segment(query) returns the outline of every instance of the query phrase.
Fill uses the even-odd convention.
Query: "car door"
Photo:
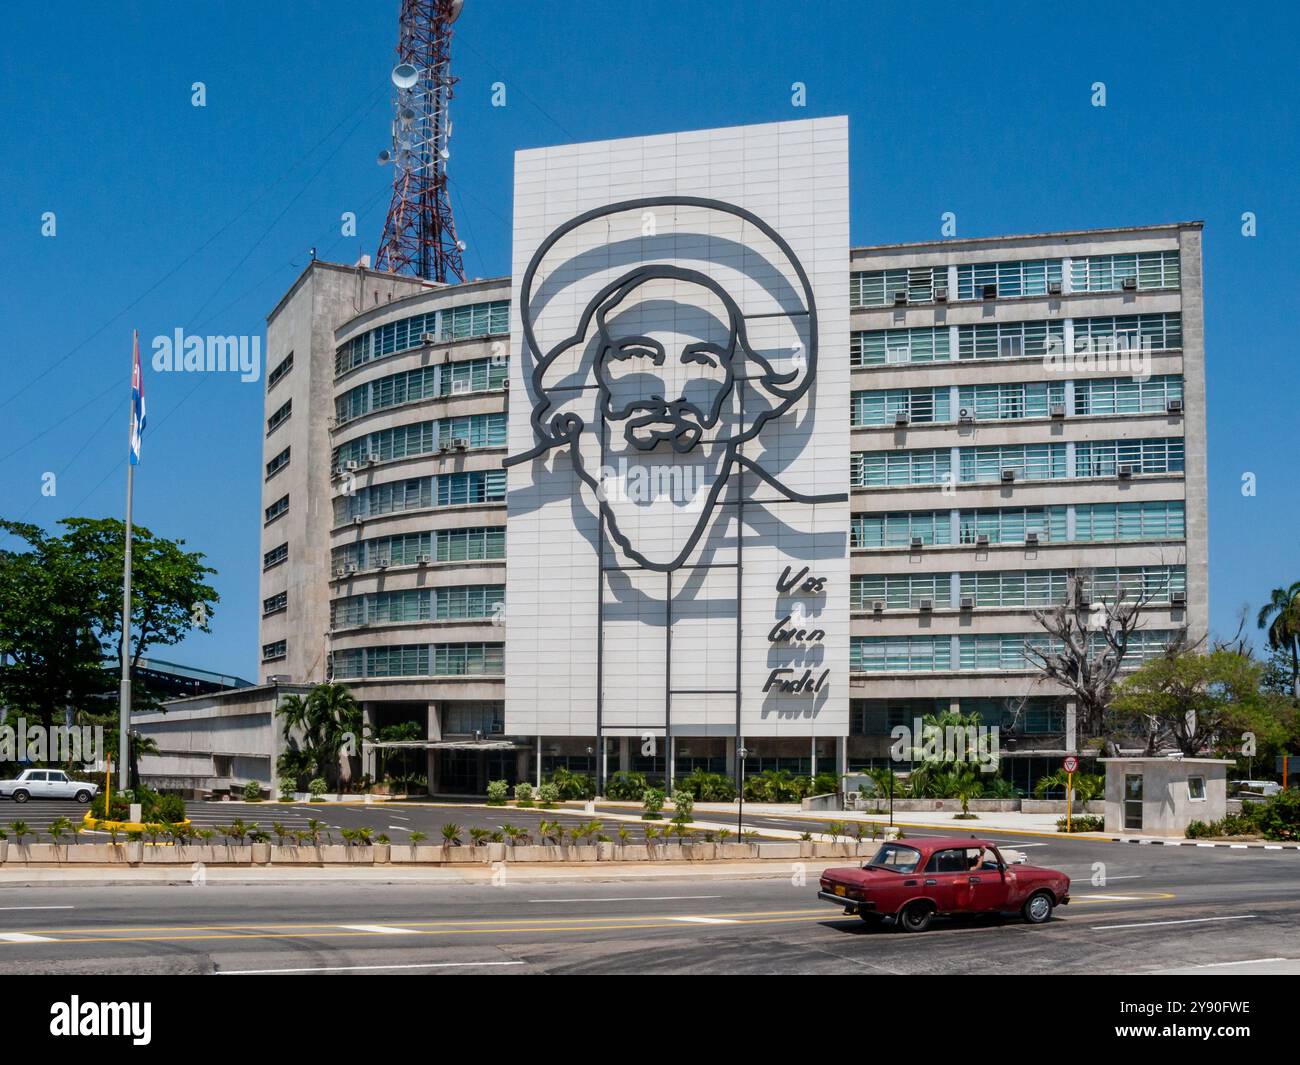
[[[28,773],[22,782],[31,799],[44,799],[49,798],[47,772],[42,770],[33,770]]]
[[[46,797],[56,799],[71,798],[71,785],[64,771],[47,771],[47,788]]]
[[[999,911],[1007,906],[1008,887],[1005,864],[996,852],[977,848],[968,848],[964,853],[966,872],[954,889],[954,901],[957,909],[969,912]]]
[[[957,890],[964,883],[966,864],[964,849],[949,849],[934,852],[925,866],[922,885],[924,896],[932,900],[939,912],[952,912],[957,906]]]

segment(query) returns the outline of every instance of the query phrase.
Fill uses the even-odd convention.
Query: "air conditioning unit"
[[[1061,295],[1063,291],[1063,286],[1061,281],[1050,281],[1048,284],[1048,291],[1049,295]]]
[[[437,338],[435,334],[426,332],[421,334],[420,340],[423,345],[430,346],[437,343]]]
[[[1117,474],[1120,479],[1129,479],[1133,476],[1134,470],[1133,466],[1128,464],[1121,464],[1117,470]]]
[[[334,569],[334,574],[336,578],[340,578],[344,576],[347,572],[344,567],[338,567]]]
[[[390,559],[385,557],[377,559],[375,564],[377,568],[382,570],[388,568],[390,564]]]
[[[462,451],[468,450],[470,446],[469,438],[457,437],[451,439],[450,444],[451,448],[455,450]]]
[[[923,612],[928,612],[933,610],[933,600],[929,599],[921,599],[918,603],[919,610]]]
[[[357,515],[352,518],[352,524],[355,526],[359,526],[363,524],[364,519],[361,515]]]
[[[370,453],[365,456],[365,462],[371,465],[378,464],[381,460],[381,455],[377,453]]]
[[[900,411],[895,413],[895,426],[904,427],[910,424],[911,418],[909,413],[905,411]]]
[[[451,390],[451,394],[462,394],[470,391],[470,381],[465,378],[453,380]]]
[[[882,601],[874,601],[872,604],[873,613],[882,613],[886,604]]]
[[[360,463],[355,460],[348,460],[344,463],[346,471],[357,471],[360,467]]]
[[[1175,591],[1171,593],[1170,601],[1172,607],[1185,607],[1187,600],[1186,591]]]
[[[1012,482],[1016,479],[1016,468],[1003,468],[1000,473],[1000,480],[1007,483]]]
[[[986,534],[978,534],[975,542],[977,547],[987,547],[989,544],[989,536]]]
[[[918,550],[923,547],[923,538],[920,536],[911,536],[911,549]]]
[[[936,286],[934,290],[934,298],[936,302],[947,302],[948,298],[948,290],[947,286]]]
[[[1025,544],[1028,546],[1037,546],[1039,543],[1039,533],[1034,531],[1026,532],[1025,539]]]
[[[1167,403],[1167,412],[1171,414],[1181,414],[1184,409],[1183,399],[1170,399]]]
[[[1123,290],[1128,291],[1137,290],[1138,284],[1136,276],[1130,276],[1122,279],[1121,285]]]
[[[983,299],[996,299],[998,294],[998,287],[996,283],[991,284],[984,284],[981,289]]]
[[[960,600],[960,608],[963,610],[972,610],[974,606],[974,601],[973,597],[962,597]]]
[[[908,302],[908,296],[905,290],[895,291],[893,295],[893,304],[896,306],[905,306]]]
[[[970,409],[964,407],[959,409],[958,416],[959,422],[965,424],[973,423],[974,419],[973,415]]]
[[[344,567],[346,575],[351,575],[357,573],[358,569],[357,564],[349,564]]]
[[[1052,418],[1060,419],[1065,417],[1066,411],[1064,404],[1056,404],[1051,407],[1050,414]]]
[[[425,554],[417,556],[417,564],[422,566],[430,564],[432,559],[430,555]]]

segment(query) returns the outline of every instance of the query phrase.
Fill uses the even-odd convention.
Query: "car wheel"
[[[899,914],[898,924],[905,932],[914,933],[924,932],[930,925],[934,912],[933,907],[925,903],[916,902],[909,905]]]
[[[12,797],[14,802],[19,803],[26,803],[29,798],[29,794],[25,791],[19,790],[14,792]]]
[[[1031,895],[1022,908],[1023,917],[1029,924],[1041,924],[1046,922],[1051,918],[1054,907],[1054,899],[1049,891],[1039,891]]]
[[[88,804],[91,800],[91,796],[89,792],[85,790],[81,790],[76,793],[74,800],[81,804]]]

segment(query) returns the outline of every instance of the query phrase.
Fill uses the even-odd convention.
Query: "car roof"
[[[989,848],[998,846],[992,841],[973,837],[949,837],[913,839],[908,836],[900,841],[891,841],[925,852],[931,852],[939,850],[959,848]]]

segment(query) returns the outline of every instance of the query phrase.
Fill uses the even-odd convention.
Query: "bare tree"
[[[1070,576],[1065,603],[1049,609],[1035,611],[1033,616],[1050,638],[1047,648],[1025,642],[1025,657],[1047,678],[1074,694],[1078,728],[1084,737],[1102,736],[1106,712],[1121,673],[1132,635],[1139,630],[1143,610],[1162,590],[1143,590],[1134,596],[1121,586],[1113,599],[1090,595],[1086,571]],[[1113,741],[1107,741],[1107,754],[1115,754]]]

